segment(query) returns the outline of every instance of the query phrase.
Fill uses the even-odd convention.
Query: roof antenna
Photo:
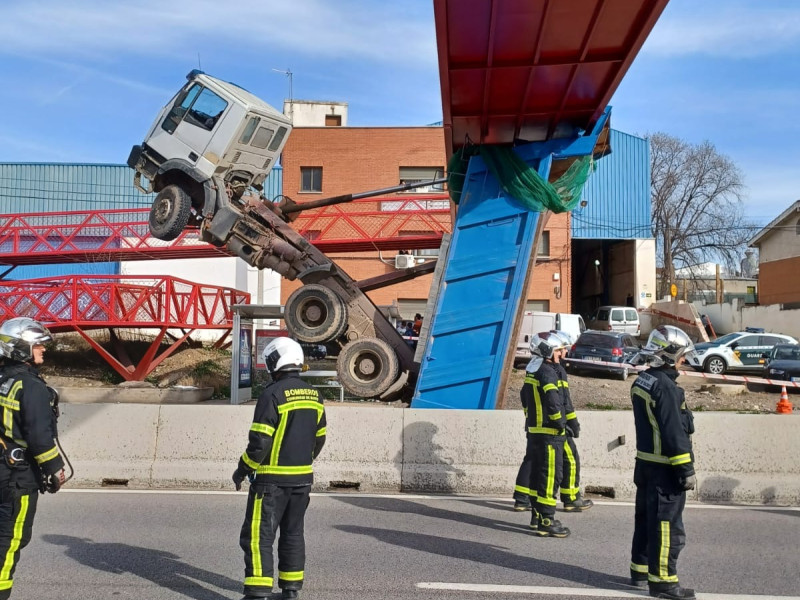
[[[198,50],[197,56],[198,60],[198,69],[202,70],[201,62],[200,58],[200,54]]]
[[[293,82],[293,75],[292,71],[288,68],[285,70],[277,69],[273,68],[272,71],[284,74],[288,77],[289,85],[289,99],[291,103],[293,96],[293,88],[292,90]]]

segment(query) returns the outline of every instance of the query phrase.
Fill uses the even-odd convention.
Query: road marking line
[[[645,591],[631,591],[597,588],[555,587],[551,586],[524,586],[433,582],[421,582],[416,584],[417,588],[450,591],[457,591],[512,594],[548,595],[575,597],[581,596],[588,597],[623,598],[649,598],[649,594]],[[722,594],[696,592],[697,600],[800,600],[800,596],[752,595]]]
[[[348,497],[376,499],[422,500],[441,501],[483,501],[498,502],[510,505],[514,502],[507,497],[461,496],[451,496],[387,493],[383,494],[373,493],[343,492],[312,492],[312,497]],[[245,495],[247,491],[221,490],[183,490],[155,489],[101,488],[62,488],[59,493],[97,493],[138,494],[213,495]],[[686,509],[739,510],[780,511],[800,512],[800,507],[764,505],[728,505],[692,503],[687,502]],[[620,506],[631,507],[635,506],[635,502],[625,501],[616,501],[594,500],[594,506]]]

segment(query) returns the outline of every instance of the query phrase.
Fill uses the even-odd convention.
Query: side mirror
[[[739,345],[738,341],[737,341],[730,343],[729,347],[731,350],[735,350],[738,346]]]

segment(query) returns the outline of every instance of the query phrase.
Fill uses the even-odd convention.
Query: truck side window
[[[249,144],[257,125],[260,121],[260,118],[256,117],[251,117],[248,122],[239,140],[240,144]]]
[[[251,145],[256,148],[265,149],[267,146],[275,131],[264,126],[260,126],[257,130]]]
[[[280,126],[276,134],[273,138],[269,146],[268,150],[273,152],[278,149],[285,136],[287,132],[287,127]]]
[[[199,84],[194,84],[189,90],[182,94],[179,94],[176,98],[175,104],[163,121],[161,128],[171,134],[174,132],[188,110],[199,94],[202,88]]]

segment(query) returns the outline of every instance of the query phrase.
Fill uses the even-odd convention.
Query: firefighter
[[[565,538],[571,531],[554,518],[563,466],[563,454],[566,425],[566,407],[565,398],[558,384],[560,378],[557,366],[566,347],[566,341],[556,334],[549,332],[544,332],[533,336],[530,345],[532,354],[540,359],[529,366],[529,370],[539,365],[535,372],[527,372],[521,395],[525,396],[522,404],[528,407],[527,416],[531,470],[529,487],[532,501],[531,527],[537,536]]]
[[[632,584],[641,587],[649,586],[650,596],[678,600],[690,600],[695,598],[694,590],[680,587],[677,571],[678,556],[685,544],[685,533],[682,517],[687,491],[696,488],[696,479],[691,439],[694,429],[692,413],[686,406],[684,391],[676,383],[680,366],[695,348],[685,332],[676,327],[665,325],[652,330],[642,354],[651,366],[639,375],[632,386],[631,391],[637,441],[637,452],[634,476],[636,490],[634,533],[632,543],[630,572]]]
[[[560,360],[555,365],[559,377],[558,386],[564,397],[566,406],[566,435],[564,447],[563,467],[560,494],[565,512],[585,511],[593,506],[592,500],[583,498],[580,492],[580,459],[574,439],[579,436],[580,426],[571,401],[566,371]],[[529,489],[533,455],[531,434],[527,433],[527,441],[526,454],[519,468],[513,495],[515,511],[524,511],[532,509],[531,497],[536,495]],[[542,363],[542,358],[537,355],[531,360],[526,368],[528,376],[538,370]],[[562,339],[566,349],[574,343],[572,336],[564,331],[550,331]],[[526,421],[527,432],[528,398],[531,394],[523,387],[521,391],[521,400]]]
[[[567,373],[562,361],[560,359],[555,365],[559,377],[558,386],[564,398],[566,417],[566,436],[564,444],[564,451],[563,466],[560,493],[564,511],[569,512],[582,512],[590,509],[593,505],[593,501],[582,496],[580,490],[580,458],[575,441],[580,435],[580,425],[571,400]],[[563,331],[552,331],[566,341],[566,348],[571,347],[575,342],[571,335]],[[562,354],[566,355],[567,350]]]
[[[298,598],[304,579],[305,548],[304,535],[304,519],[313,480],[312,463],[323,447],[326,437],[326,418],[323,404],[317,390],[302,381],[299,376],[305,359],[300,345],[289,337],[279,337],[267,344],[262,353],[262,358],[273,380],[265,389],[258,399],[249,433],[249,443],[233,475],[234,485],[238,491],[246,477],[250,482],[246,513],[240,536],[240,543],[245,555],[244,599],[268,598],[272,592],[274,577],[272,548],[279,527],[277,583],[284,599]]]
[[[36,367],[44,362],[45,343],[53,340],[50,333],[42,324],[32,319],[23,317],[6,320],[0,327],[0,406],[3,412],[3,425],[0,429],[0,450],[3,458],[0,462],[0,586],[0,600],[5,600],[10,597],[13,584],[13,577],[22,549],[30,542],[39,493],[56,493],[65,481],[64,462],[56,443],[57,396],[41,377]]]

